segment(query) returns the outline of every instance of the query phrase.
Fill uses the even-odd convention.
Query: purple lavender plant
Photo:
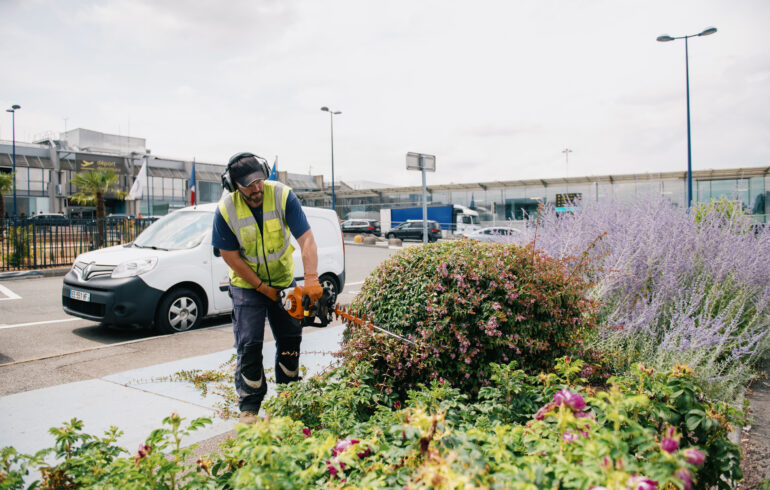
[[[707,209],[694,213],[677,207],[661,196],[648,195],[632,201],[581,202],[578,212],[557,216],[553,207],[546,207],[517,240],[520,244],[535,241],[536,247],[557,258],[564,259],[594,283],[592,295],[602,303],[601,324],[607,327],[623,327],[605,330],[593,341],[594,346],[613,355],[620,369],[638,360],[661,369],[671,368],[676,362],[689,363],[701,380],[706,381],[712,395],[727,399],[752,376],[752,368],[770,349],[770,228],[755,234],[747,224],[747,216],[739,214],[728,215]]]

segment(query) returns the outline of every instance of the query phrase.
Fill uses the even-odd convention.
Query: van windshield
[[[212,228],[213,224],[214,212],[197,211],[178,211],[165,216],[152,224],[140,234],[134,242],[134,247],[172,250],[189,249],[198,246]]]

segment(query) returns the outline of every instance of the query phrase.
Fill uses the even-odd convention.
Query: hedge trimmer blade
[[[342,306],[337,304],[333,311],[337,318],[341,318],[347,321],[351,324],[354,324],[363,327],[373,329],[407,343],[417,346],[418,344],[413,341],[388,330],[377,326],[350,313],[349,306]]]

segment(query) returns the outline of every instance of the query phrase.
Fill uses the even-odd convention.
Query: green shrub
[[[342,365],[323,375],[281,387],[280,395],[273,399],[267,418],[251,426],[236,425],[237,436],[220,445],[220,451],[191,462],[192,449],[180,447],[181,438],[209,422],[200,418],[186,425],[178,415],[164,419],[165,428],[154,431],[133,455],[115,446],[114,427],[101,439],[82,433],[82,424],[74,421],[54,431],[60,463],[49,468],[39,457],[22,456],[7,448],[0,451],[0,488],[22,488],[21,479],[28,468],[43,470],[42,488],[521,488],[637,488],[636,483],[655,481],[655,488],[729,488],[740,480],[739,447],[726,439],[731,426],[740,415],[723,404],[706,401],[690,369],[681,365],[668,372],[656,372],[638,365],[630,376],[612,378],[606,391],[586,386],[578,374],[583,368],[582,360],[558,359],[553,372],[532,377],[512,364],[490,366],[490,384],[481,389],[475,402],[447,382],[435,381],[411,391],[402,403],[389,397],[376,398],[371,383],[374,369],[362,361],[353,372]],[[310,413],[354,397],[356,381],[366,393],[341,410],[328,414],[323,424],[309,427],[305,422],[319,415]]]
[[[5,258],[8,266],[15,268],[20,267],[29,263],[31,258],[30,237],[31,232],[30,227],[16,225],[8,227],[8,234],[9,242],[8,249],[9,251]]]
[[[394,390],[402,394],[419,383],[443,379],[472,395],[490,382],[490,363],[517,360],[524,369],[532,373],[551,367],[556,358],[579,350],[583,336],[593,325],[593,304],[583,296],[587,285],[577,274],[571,275],[564,264],[528,247],[461,240],[409,248],[383,262],[367,279],[351,307],[354,314],[367,316],[372,323],[414,340],[416,346],[364,327],[353,327],[346,330],[342,356],[345,362],[354,364],[362,360],[372,362],[379,387],[387,392]]]

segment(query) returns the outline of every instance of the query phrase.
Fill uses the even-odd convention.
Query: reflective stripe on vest
[[[219,203],[220,212],[239,242],[241,256],[261,279],[272,286],[283,287],[288,286],[293,279],[293,264],[292,253],[294,249],[290,241],[290,231],[286,223],[285,208],[290,188],[276,182],[266,181],[264,185],[263,200],[263,229],[260,231],[250,207],[238,191],[226,194]],[[231,283],[239,287],[252,288],[254,287],[238,276],[231,269],[230,274]]]

